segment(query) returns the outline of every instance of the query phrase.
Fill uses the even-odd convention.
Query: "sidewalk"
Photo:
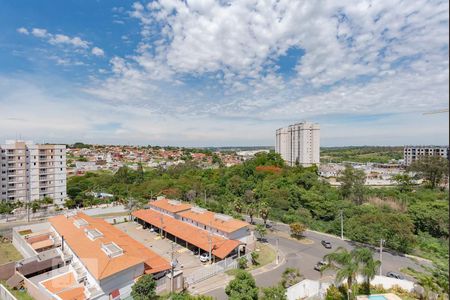
[[[221,273],[201,282],[200,282],[189,287],[188,290],[192,295],[204,294],[219,288],[225,288],[226,286],[234,277],[229,275],[225,273]],[[268,272],[272,271],[284,265],[286,260],[284,253],[281,251],[279,251],[279,262],[280,263],[276,264],[276,260],[266,265],[249,272],[254,276],[256,276]],[[268,245],[273,248],[269,243]]]

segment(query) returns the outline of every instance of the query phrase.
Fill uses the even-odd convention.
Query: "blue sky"
[[[231,1],[198,0],[122,1],[0,1],[0,136],[0,140],[20,137],[41,142],[74,142],[195,146],[256,145],[273,145],[275,129],[304,119],[321,123],[322,146],[429,144],[448,144],[448,114],[422,115],[427,111],[448,107],[449,88],[448,33],[448,1],[300,1],[296,0],[264,1],[249,0]]]

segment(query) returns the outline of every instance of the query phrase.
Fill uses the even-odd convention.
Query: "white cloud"
[[[46,29],[37,28],[33,28],[31,32],[32,32],[32,34],[36,37],[43,38],[48,36],[48,33]]]
[[[98,56],[104,56],[104,52],[101,48],[95,47],[93,47],[91,51],[93,55]]]
[[[21,27],[17,29],[17,32],[25,35],[29,35],[29,31],[25,28],[23,27]]]

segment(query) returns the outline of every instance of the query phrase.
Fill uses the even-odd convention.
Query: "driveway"
[[[178,262],[176,269],[181,269],[186,276],[193,272],[208,267],[202,264],[197,256],[193,255],[191,251],[184,247],[173,242],[167,238],[163,239],[160,235],[155,232],[151,232],[149,229],[143,229],[140,224],[133,222],[127,222],[113,225],[129,235],[134,239],[140,242],[158,254],[164,257],[169,261],[171,261],[172,251],[174,259]]]

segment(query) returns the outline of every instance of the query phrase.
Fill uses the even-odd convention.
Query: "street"
[[[281,275],[285,269],[289,267],[298,268],[303,277],[308,279],[317,280],[321,278],[320,272],[314,270],[314,266],[318,261],[322,260],[325,255],[334,251],[339,247],[343,247],[350,250],[355,247],[351,241],[342,240],[336,237],[315,232],[307,231],[304,233],[305,238],[299,241],[280,236],[278,232],[289,232],[289,226],[284,224],[273,224],[273,232],[269,232],[267,236],[267,241],[276,247],[276,241],[278,238],[278,245],[280,250],[286,258],[285,263],[274,270],[254,276],[258,287],[267,287],[276,285],[281,278]],[[403,268],[411,267],[417,270],[422,270],[419,263],[407,257],[383,251],[382,256],[382,271],[383,275],[390,271],[401,273],[407,280],[413,280],[413,278],[399,271]],[[224,287],[210,291],[206,294],[220,300],[228,298],[224,291]],[[327,271],[322,275],[322,279],[327,279],[334,280],[334,275],[332,271]],[[332,249],[327,249],[321,244],[321,240],[329,241],[332,245]],[[374,250],[374,258],[379,260],[379,253]],[[261,221],[255,219],[258,223]]]

